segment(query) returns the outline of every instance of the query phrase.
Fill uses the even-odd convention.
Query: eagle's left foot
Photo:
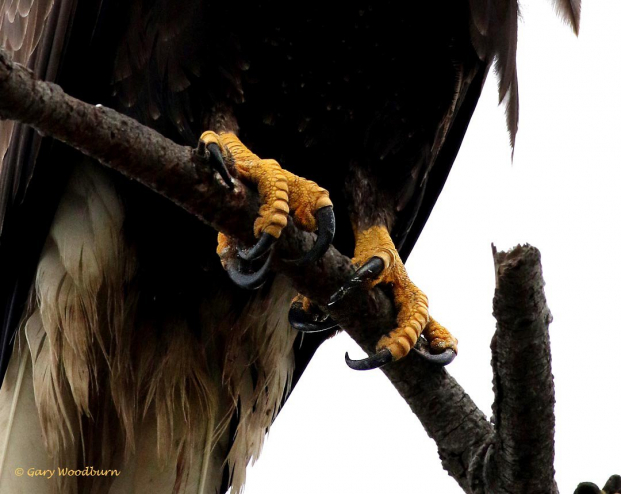
[[[398,327],[379,340],[376,349],[377,353],[369,358],[353,362],[346,354],[346,361],[349,366],[357,370],[373,369],[404,357],[414,348],[420,335],[424,335],[431,349],[431,354],[421,350],[417,351],[428,360],[445,365],[454,359],[457,351],[457,340],[442,326],[429,316],[427,296],[411,282],[388,232],[385,227],[375,226],[356,234],[356,247],[353,262],[358,269],[348,282],[332,296],[329,305],[335,304],[356,286],[364,285],[370,289],[380,283],[389,284],[392,288],[394,299],[398,311],[397,320]]]
[[[334,237],[335,227],[333,208],[327,191],[311,181],[297,176],[281,168],[274,159],[261,159],[246,148],[234,134],[230,133],[217,134],[211,131],[206,131],[201,135],[197,154],[201,149],[209,151],[218,171],[227,185],[232,182],[221,157],[234,162],[235,168],[241,178],[256,185],[259,193],[261,204],[259,215],[254,224],[254,232],[259,241],[248,250],[236,250],[238,256],[244,261],[254,261],[268,252],[280,236],[287,223],[287,218],[290,212],[295,224],[302,229],[309,232],[317,231],[317,240],[312,248],[301,258],[292,262],[303,264],[316,261],[326,252]],[[229,255],[227,259],[221,257],[229,275],[238,270],[238,276],[231,276],[234,282],[246,287],[257,283],[249,274],[240,278],[241,261],[236,261]],[[265,264],[259,271],[267,271]]]

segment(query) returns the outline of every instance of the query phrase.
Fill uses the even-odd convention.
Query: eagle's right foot
[[[256,287],[267,276],[270,257],[259,270],[263,278],[250,274],[242,274],[242,261],[250,262],[258,259],[267,253],[280,236],[287,223],[287,218],[290,211],[296,225],[307,232],[317,231],[317,240],[312,248],[301,258],[292,262],[302,264],[316,261],[326,252],[334,237],[335,225],[333,209],[328,192],[313,182],[297,176],[281,168],[275,160],[260,158],[248,150],[234,134],[230,133],[217,134],[211,131],[202,133],[199,143],[199,149],[206,148],[217,163],[224,163],[224,159],[218,160],[218,150],[220,155],[233,160],[240,178],[256,185],[260,196],[261,204],[259,215],[254,224],[254,234],[259,240],[254,246],[247,250],[234,249],[241,260],[234,258],[229,250],[226,257],[221,256],[224,266],[234,282],[246,288]],[[232,183],[225,166],[216,168],[225,183]],[[230,243],[220,237],[219,241],[226,245],[218,248],[223,253]]]

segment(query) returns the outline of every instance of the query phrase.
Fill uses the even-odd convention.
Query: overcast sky
[[[548,303],[555,319],[550,328],[556,392],[556,477],[561,493],[572,493],[578,482],[588,480],[602,485],[610,474],[621,473],[621,369],[620,360],[621,336],[621,192],[621,2],[617,0],[584,0],[580,38],[557,19],[549,1],[523,1],[518,47],[518,69],[520,96],[520,125],[513,164],[502,109],[498,107],[495,78],[489,79],[448,182],[407,265],[411,278],[429,297],[431,314],[458,336],[460,354],[449,370],[488,417],[493,399],[489,347],[496,323],[491,315],[494,280],[491,242],[504,250],[518,243],[530,243],[541,250]],[[461,493],[461,489],[442,469],[434,442],[428,438],[419,422],[380,371],[355,373],[344,365],[344,351],[361,358],[362,350],[344,333],[322,346],[273,426],[260,460],[248,473],[246,494],[294,494]]]

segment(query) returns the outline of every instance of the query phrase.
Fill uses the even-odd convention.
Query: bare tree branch
[[[497,320],[497,329],[492,341],[492,361],[495,397],[493,411],[496,434],[488,467],[490,491],[498,494],[519,492],[540,493],[558,493],[554,477],[554,387],[551,369],[551,357],[548,327],[553,318],[546,303],[539,251],[530,245],[516,247],[508,253],[499,253],[493,248],[497,288],[494,299],[494,315]]]
[[[499,279],[495,308],[499,323],[494,353],[496,393],[495,414],[501,426],[496,434],[491,424],[458,383],[443,369],[423,361],[413,354],[398,362],[384,366],[383,371],[418,417],[429,435],[437,444],[443,466],[466,492],[479,493],[501,492],[523,473],[516,467],[523,458],[531,436],[515,435],[510,429],[512,421],[520,419],[525,402],[519,402],[524,386],[529,385],[536,389],[551,385],[551,375],[542,362],[549,361],[549,344],[543,335],[548,326],[533,316],[529,305],[515,306],[513,291],[527,294],[544,284],[538,270],[539,278],[516,274],[522,265],[524,254],[531,260],[533,248],[522,248],[506,255],[497,255]],[[110,109],[89,105],[67,95],[56,85],[35,80],[27,69],[11,62],[0,49],[0,117],[19,121],[32,126],[41,133],[62,141],[166,197],[214,228],[248,243],[252,241],[252,224],[258,213],[257,193],[238,181],[233,192],[225,187],[193,157],[192,149],[175,143],[133,120]],[[275,268],[290,278],[299,291],[323,306],[334,291],[345,282],[352,269],[350,260],[332,247],[315,265],[300,267],[278,260],[299,257],[313,243],[313,236],[298,229],[290,222],[277,246]],[[349,294],[347,304],[341,304],[329,313],[368,353],[372,352],[379,337],[395,326],[395,313],[391,299],[377,286],[373,291],[360,290]],[[536,412],[545,407],[547,398],[529,395],[528,399]],[[524,355],[530,337],[541,343]],[[555,492],[550,490],[530,490],[511,488],[511,492]],[[519,384],[523,372],[527,374],[528,384]],[[524,321],[532,321],[532,329],[524,329]],[[554,447],[551,441],[544,441],[547,447]]]

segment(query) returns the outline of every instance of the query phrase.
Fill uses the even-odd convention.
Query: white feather
[[[274,418],[292,378],[294,334],[286,317],[293,292],[285,278],[277,278],[271,288],[256,295],[241,314],[230,313],[230,293],[200,300],[186,310],[198,314],[204,331],[198,338],[190,328],[190,315],[179,311],[175,301],[161,302],[157,332],[147,314],[135,312],[143,293],[135,276],[138,257],[123,235],[124,214],[121,200],[109,175],[93,164],[83,163],[75,170],[60,204],[38,266],[35,287],[37,300],[28,312],[25,333],[30,352],[14,352],[0,397],[0,423],[8,423],[12,440],[3,450],[4,472],[0,478],[0,492],[18,492],[27,485],[6,472],[16,464],[49,464],[53,468],[80,465],[121,471],[119,477],[91,478],[65,477],[62,482],[47,482],[44,492],[84,492],[141,493],[196,492],[214,494],[220,488],[226,463],[233,474],[233,493],[242,491],[246,466],[259,455],[266,432]],[[18,447],[19,442],[33,434],[38,438],[28,448]],[[232,414],[238,413],[237,431],[230,431]],[[251,365],[259,376],[253,382]]]
[[[0,424],[3,424],[0,428],[3,432],[4,440],[0,448],[0,479],[2,479],[5,462],[12,437],[15,413],[19,399],[25,372],[28,361],[28,356],[27,352],[23,351],[21,357],[15,358],[13,368],[19,361],[17,375],[14,377],[11,366],[7,371],[7,376],[10,376],[12,387],[6,386],[0,390]],[[4,393],[7,397],[2,400]],[[8,414],[6,411],[8,403]]]

